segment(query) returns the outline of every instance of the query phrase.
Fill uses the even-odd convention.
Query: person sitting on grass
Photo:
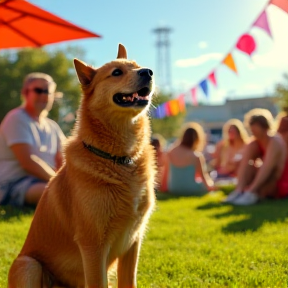
[[[284,198],[288,197],[288,116],[287,115],[283,117],[282,117],[277,131],[282,137],[285,142],[287,151],[285,164],[280,178],[277,182],[276,185],[276,189],[271,189],[274,193],[276,192],[275,198]],[[275,194],[271,194],[272,197]]]
[[[216,170],[217,174],[217,178],[235,177],[237,173],[238,168],[243,155],[244,148],[248,142],[248,134],[243,124],[240,120],[236,119],[229,119],[224,125],[222,130],[223,140],[217,143],[216,148],[214,155],[214,159],[211,164]]]
[[[168,192],[175,195],[184,196],[190,196],[194,195],[199,196],[203,195],[210,191],[214,190],[214,183],[207,172],[205,159],[201,151],[203,150],[205,143],[205,134],[202,127],[198,123],[192,122],[187,124],[184,128],[185,129],[180,140],[177,140],[172,146],[168,152],[169,173],[168,174]],[[198,175],[200,179],[200,182],[195,181]]]
[[[287,154],[287,150],[286,145],[282,137],[278,134],[272,134],[273,117],[269,110],[256,108],[245,114],[244,119],[245,123],[247,123],[254,137],[254,139],[246,146],[240,165],[237,176],[238,178],[238,183],[235,189],[223,202],[227,202],[236,205],[249,205],[257,203],[260,199],[275,195],[275,185],[280,178],[284,168]]]
[[[0,205],[10,204],[8,205],[22,206],[25,204],[33,205],[37,204],[49,179],[55,175],[55,171],[62,165],[62,146],[66,138],[57,123],[47,117],[48,112],[53,106],[56,84],[50,75],[35,72],[27,75],[24,81],[21,93],[24,99],[23,105],[10,111],[3,120],[0,127]]]
[[[159,134],[152,134],[151,144],[154,148],[157,168],[157,174],[155,187],[157,191],[163,192],[167,192],[167,168],[166,170],[167,164],[167,156],[165,151],[163,151],[166,142],[163,136]]]

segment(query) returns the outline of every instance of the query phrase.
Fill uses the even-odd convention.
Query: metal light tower
[[[169,34],[171,31],[171,29],[167,27],[160,27],[153,30],[153,31],[157,36],[156,48],[157,46],[157,64],[156,66],[159,85],[160,86],[167,88],[171,91],[172,88],[171,79],[170,54],[169,51],[170,44],[169,39]]]

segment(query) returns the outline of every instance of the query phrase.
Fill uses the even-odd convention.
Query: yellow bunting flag
[[[174,116],[178,114],[179,112],[179,104],[178,99],[172,99],[174,100],[170,100],[169,103],[168,101],[170,110],[172,116]]]
[[[224,64],[229,68],[232,70],[237,74],[237,69],[233,58],[231,53],[230,52],[222,62]]]

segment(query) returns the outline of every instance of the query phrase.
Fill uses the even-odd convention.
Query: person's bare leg
[[[277,183],[278,179],[277,174],[277,169],[274,169],[271,175],[263,185],[256,191],[259,197],[263,199],[269,197],[275,197],[275,196],[277,193]]]
[[[256,141],[253,141],[246,147],[242,160],[241,160],[237,174],[238,182],[237,186],[235,190],[239,191],[243,191],[253,180],[257,171],[257,170],[254,165],[256,159],[260,156],[261,152],[258,145]]]
[[[29,187],[29,188],[25,195],[25,203],[30,204],[37,204],[41,197],[47,184],[45,183],[36,183]]]

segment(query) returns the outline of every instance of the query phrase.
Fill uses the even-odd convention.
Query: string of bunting
[[[226,55],[222,61],[203,79],[196,85],[190,89],[185,93],[180,94],[177,98],[171,100],[161,104],[152,112],[152,117],[160,119],[171,116],[175,116],[181,112],[185,111],[185,95],[190,95],[193,105],[196,106],[198,105],[197,95],[198,89],[201,89],[206,97],[209,98],[209,87],[208,83],[211,83],[216,89],[217,87],[216,70],[220,65],[224,65],[237,74],[237,69],[232,53],[235,48],[251,57],[255,51],[257,46],[256,42],[254,38],[250,33],[250,30],[254,27],[260,28],[266,32],[268,36],[272,39],[272,35],[266,11],[269,5],[274,5],[278,7],[287,13],[288,13],[288,0],[270,0],[265,6],[260,14],[245,33],[240,36],[235,44]]]

